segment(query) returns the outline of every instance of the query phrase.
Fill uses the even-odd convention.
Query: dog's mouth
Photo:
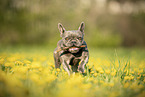
[[[76,47],[71,47],[70,46],[69,51],[73,53],[77,53],[78,52],[80,48]]]
[[[80,48],[76,47],[72,47],[68,49],[74,50],[78,50]]]
[[[86,45],[82,45],[79,47],[73,47],[75,46],[71,47],[65,47],[61,49],[58,49],[57,52],[61,51],[62,50],[68,50],[73,53],[77,53],[78,52],[80,48],[86,47]]]
[[[82,45],[79,47],[74,46],[69,48],[69,51],[73,53],[77,53],[78,52],[80,48],[85,47],[86,47],[86,45]]]

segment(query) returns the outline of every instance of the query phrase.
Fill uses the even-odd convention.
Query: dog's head
[[[82,45],[84,40],[83,41],[84,33],[84,29],[85,25],[83,21],[80,25],[78,30],[76,30],[66,31],[62,24],[60,23],[58,23],[58,28],[60,32],[60,36],[62,37],[63,44],[67,47],[72,47],[76,48],[81,46]]]

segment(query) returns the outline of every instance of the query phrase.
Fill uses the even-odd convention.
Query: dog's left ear
[[[85,24],[86,23],[82,22],[81,23],[78,30],[84,33]]]

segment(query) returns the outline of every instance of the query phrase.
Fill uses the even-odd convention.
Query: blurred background
[[[145,47],[145,0],[0,0],[0,46],[17,45],[39,45],[56,46],[58,40],[61,39],[59,31],[57,25],[59,22],[62,23],[66,30],[77,30],[81,22],[84,21],[85,23],[85,39],[89,47]]]

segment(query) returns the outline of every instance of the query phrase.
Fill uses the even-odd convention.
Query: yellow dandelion
[[[4,66],[9,67],[13,67],[14,65],[14,63],[10,62],[6,62],[4,65]]]
[[[106,72],[105,73],[109,75],[110,74],[110,70],[108,69],[104,71]]]
[[[134,78],[134,76],[130,76],[130,80],[133,80]]]
[[[124,78],[125,80],[129,80],[131,78],[129,76],[125,76]]]
[[[31,61],[27,60],[24,60],[24,63],[27,64],[31,64]]]
[[[58,68],[55,70],[58,72],[61,70]]]
[[[42,71],[43,69],[44,68],[39,68],[39,71]]]
[[[92,74],[94,74],[94,71],[89,72]]]
[[[140,76],[136,78],[139,80],[140,78]]]
[[[94,73],[95,78],[97,75],[97,73]]]
[[[18,65],[24,65],[24,63],[20,61],[16,61],[15,64]]]
[[[54,68],[56,66],[54,65],[50,65]]]
[[[111,72],[111,76],[115,76],[116,74],[116,72]]]
[[[101,71],[102,69],[103,68],[99,67],[95,69],[98,71]]]
[[[100,71],[98,72],[102,74],[105,72],[102,70]]]
[[[0,60],[0,64],[3,64],[5,60],[3,58],[1,59]]]
[[[133,71],[129,72],[132,74],[135,74],[135,72]]]

